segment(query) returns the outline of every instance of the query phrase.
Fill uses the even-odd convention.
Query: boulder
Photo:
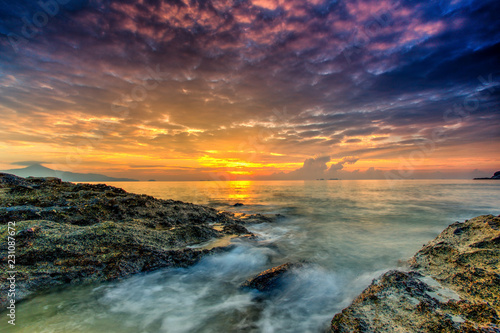
[[[260,273],[256,276],[248,280],[241,285],[241,287],[246,288],[255,289],[262,292],[270,292],[274,290],[280,286],[285,276],[288,275],[293,268],[297,268],[302,266],[302,264],[290,262],[283,264],[264,271]]]
[[[244,222],[250,224],[270,223],[274,223],[279,219],[286,217],[280,214],[270,215],[255,214],[253,215],[245,215],[241,217]]]
[[[486,215],[469,220],[464,223],[454,223],[447,228],[435,239],[423,247],[410,261],[411,270],[407,272],[395,271],[387,272],[377,279],[354,300],[352,304],[334,317],[331,324],[331,332],[347,333],[362,332],[500,332],[500,218],[490,215]]]
[[[18,186],[30,187],[28,186],[32,185],[23,178],[11,174],[5,173],[0,173],[0,188]]]

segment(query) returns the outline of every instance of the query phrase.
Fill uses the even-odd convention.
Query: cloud
[[[327,169],[326,163],[330,161],[330,156],[323,156],[325,157],[312,158],[305,160],[303,165],[301,168],[291,172],[286,175],[289,177],[292,179],[314,179],[320,177],[322,177]]]
[[[24,166],[28,166],[44,164],[48,163],[50,162],[38,161],[20,161],[16,162],[12,162],[10,163],[11,165]]]
[[[345,164],[353,164],[357,162],[359,158],[351,156],[344,157],[339,162],[328,164],[331,160],[331,156],[320,156],[322,157],[310,158],[305,160],[302,167],[293,171],[285,173],[285,172],[276,173],[266,178],[273,179],[302,180],[329,178],[334,178],[338,175],[338,171],[342,170]]]
[[[433,131],[441,128],[449,139],[440,143],[440,149],[452,152],[465,143],[476,143],[484,148],[483,160],[498,137],[500,91],[498,57],[500,50],[500,22],[495,14],[500,11],[499,1],[385,1],[367,0],[345,1],[232,1],[228,0],[184,1],[72,1],[16,50],[12,46],[12,34],[22,35],[24,18],[30,19],[42,9],[36,1],[21,0],[1,6],[0,14],[0,62],[2,69],[0,80],[0,143],[24,151],[27,159],[48,159],[63,163],[67,154],[84,150],[83,159],[102,160],[115,155],[117,164],[128,165],[123,156],[149,160],[175,167],[190,159],[193,170],[199,166],[197,161],[210,151],[225,151],[227,160],[240,152],[243,144],[247,156],[264,161],[271,152],[289,157],[286,163],[298,163],[312,156],[397,158],[426,140],[431,140]],[[330,162],[321,160],[309,162],[298,173],[312,175],[322,174],[324,165]],[[83,141],[93,143],[90,150],[80,149]],[[274,111],[285,109],[287,114],[276,119]],[[19,158],[10,152],[7,163]],[[118,104],[127,112],[119,112]]]
[[[130,168],[135,169],[143,169],[158,168],[160,169],[164,167],[164,165],[129,165]]]
[[[342,170],[343,169],[345,164],[352,164],[356,163],[359,159],[358,157],[350,156],[346,156],[348,157],[343,157],[340,162],[331,165],[326,173],[325,172],[326,177],[330,178],[334,178],[338,176],[338,171]]]

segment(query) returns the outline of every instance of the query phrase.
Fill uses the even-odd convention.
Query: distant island
[[[498,172],[495,172],[493,176],[489,178],[474,178],[474,180],[500,180],[500,171],[496,171]]]
[[[127,181],[138,181],[138,180],[126,178],[115,178],[100,174],[86,173],[75,173],[66,171],[54,170],[46,167],[40,164],[34,164],[27,167],[18,169],[5,170],[0,172],[12,174],[21,177],[54,177],[59,178],[64,181],[79,182],[104,182]]]

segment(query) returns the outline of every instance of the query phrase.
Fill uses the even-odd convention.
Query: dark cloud
[[[358,143],[363,141],[360,139],[348,139],[350,140],[346,140],[345,143]]]
[[[249,151],[271,152],[293,156],[296,162],[310,156],[372,156],[376,154],[404,154],[407,148],[432,139],[433,130],[442,129],[449,139],[440,143],[443,148],[472,142],[487,145],[498,138],[500,26],[498,1],[395,1],[381,0],[331,1],[215,0],[193,1],[120,1],[72,0],[48,16],[37,1],[20,0],[3,4],[0,9],[0,111],[3,117],[1,141],[6,143],[37,142],[69,149],[83,140],[98,140],[93,149],[103,153],[137,153],[147,148],[163,157],[203,157],[206,150]],[[325,161],[312,159],[300,172],[311,175],[324,172]],[[371,146],[358,147],[365,142],[372,142]],[[46,15],[47,22],[37,22]]]

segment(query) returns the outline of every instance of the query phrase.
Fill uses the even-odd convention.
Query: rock
[[[62,180],[58,178],[54,177],[28,177],[25,179],[34,184],[48,183],[53,184],[61,184],[62,182]]]
[[[246,215],[242,217],[242,221],[249,224],[271,223],[275,222],[279,219],[284,217],[283,215],[279,214],[273,215],[269,215],[255,214],[253,215]]]
[[[334,317],[331,326],[331,332],[500,332],[500,241],[500,218],[490,215],[486,215],[469,220],[464,223],[454,223],[447,228],[437,237],[422,248],[410,261],[411,272],[389,271],[377,279],[354,300],[352,304]]]
[[[244,204],[242,203],[236,203],[232,206],[237,207],[244,206]]]
[[[217,238],[219,234],[217,231],[208,226],[200,225],[183,225],[173,229],[174,236],[176,241],[187,244],[195,244],[208,241],[213,238]]]
[[[294,268],[301,267],[302,264],[289,262],[273,268],[267,270],[260,273],[256,276],[248,280],[241,285],[241,287],[255,289],[262,292],[269,292],[279,287],[284,277],[289,274],[290,270]]]
[[[234,224],[229,224],[224,226],[223,228],[223,232],[227,234],[233,234],[240,235],[251,234],[246,228],[239,224],[233,223]]]
[[[495,172],[493,176],[489,178],[487,177],[478,178],[474,178],[474,180],[499,180],[500,178],[500,171],[496,171],[498,172]]]
[[[229,236],[252,235],[243,225],[243,220],[229,213],[219,212],[212,208],[171,200],[160,200],[149,196],[128,193],[122,189],[102,184],[75,184],[61,181],[56,178],[22,178],[7,174],[0,174],[0,265],[7,268],[8,252],[8,222],[15,222],[16,240],[16,298],[21,300],[35,293],[60,286],[99,282],[120,278],[136,273],[150,271],[164,267],[183,267],[191,265],[206,255],[220,250],[216,247],[209,250],[192,246]],[[0,274],[0,289],[5,290],[7,283],[7,273],[4,269]],[[5,305],[7,293],[0,293],[0,307]]]
[[[10,174],[4,173],[0,173],[0,188],[18,186],[28,186],[31,184],[24,179],[25,178],[20,177]]]

